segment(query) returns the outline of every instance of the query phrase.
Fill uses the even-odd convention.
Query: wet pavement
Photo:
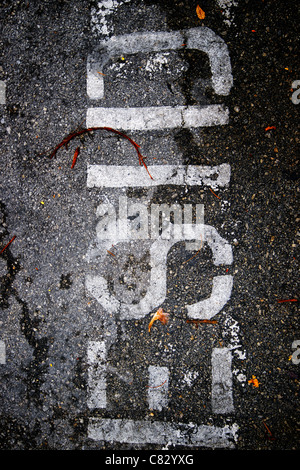
[[[1,171],[0,186],[0,317],[0,449],[5,450],[86,450],[171,451],[230,450],[234,451],[299,450],[299,378],[300,338],[298,314],[299,224],[298,212],[300,71],[299,66],[299,14],[296,1],[153,1],[149,0],[61,1],[3,1],[1,8],[0,118]],[[52,159],[51,153],[62,142]]]

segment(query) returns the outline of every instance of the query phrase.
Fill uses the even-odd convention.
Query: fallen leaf
[[[205,17],[205,13],[201,8],[199,5],[197,5],[196,10],[197,15],[199,19],[203,20]]]
[[[276,126],[269,126],[265,128],[265,131],[272,130],[272,129],[276,129]]]
[[[169,319],[169,315],[166,311],[165,313],[162,308],[159,308],[158,310],[153,316],[149,324],[148,328],[150,334],[150,330],[154,322],[154,321],[158,320],[163,324],[167,324],[167,323]]]
[[[256,377],[257,376],[252,375],[252,379],[248,380],[249,385],[250,384],[252,383],[255,388],[258,388],[260,383],[258,381]]]

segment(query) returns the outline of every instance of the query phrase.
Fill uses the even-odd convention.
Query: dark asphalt
[[[0,105],[0,248],[16,237],[0,255],[0,339],[5,346],[5,357],[0,364],[0,450],[162,450],[211,450],[210,444],[190,447],[183,445],[96,441],[87,435],[90,418],[155,421],[215,426],[238,426],[235,451],[299,450],[299,323],[298,304],[299,282],[299,105],[291,84],[300,79],[299,60],[299,9],[296,1],[232,1],[228,12],[216,1],[142,0],[102,2],[102,9],[94,1],[3,1],[1,5],[0,80],[6,84],[5,103]],[[87,164],[138,165],[136,151],[126,139],[108,132],[93,132],[73,139],[67,148],[61,148],[52,160],[48,156],[67,134],[85,126],[87,108],[96,105],[87,95],[87,59],[101,39],[140,32],[181,31],[204,26],[212,30],[227,43],[232,68],[233,86],[227,96],[218,97],[210,85],[210,69],[206,54],[185,49],[170,51],[155,67],[155,53],[120,56],[104,68],[105,92],[102,107],[194,106],[222,103],[229,109],[229,124],[207,127],[125,131],[138,144],[147,164],[215,165],[227,163],[232,167],[229,186],[213,192],[206,186],[163,186],[123,190],[87,188]],[[140,319],[115,317],[106,313],[85,287],[86,275],[100,266],[88,265],[86,255],[95,237],[97,206],[122,194],[149,203],[204,204],[205,224],[214,227],[233,249],[233,263],[229,266],[215,266],[207,244],[190,262],[185,262],[195,253],[184,250],[184,242],[172,246],[167,259],[167,296],[160,306],[171,315],[167,326],[155,321],[149,335],[148,326],[153,310]],[[107,255],[101,269],[106,273],[113,293],[135,305],[147,290],[150,273],[148,254],[139,240],[113,256]],[[211,350],[229,345],[238,346],[232,360],[234,410],[227,415],[211,412]],[[108,377],[109,403],[103,410],[91,410],[88,405],[89,383],[88,343],[108,333],[112,336],[109,354],[110,373]],[[189,324],[186,305],[207,298],[211,293],[213,275],[232,274],[233,286],[228,304],[213,318],[217,324]],[[147,367],[156,365],[169,367],[170,375],[168,406],[159,411],[147,409]],[[197,3],[206,12],[203,21],[196,16]],[[75,148],[81,147],[75,167],[71,169]],[[187,371],[192,371],[193,385],[187,388]],[[91,11],[98,11],[98,19],[91,20]],[[255,375],[260,386],[249,382]],[[144,68],[152,63],[152,72]]]

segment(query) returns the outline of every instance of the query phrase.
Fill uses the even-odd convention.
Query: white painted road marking
[[[6,349],[5,342],[1,340],[0,341],[0,364],[6,364]]]
[[[121,56],[125,54],[130,54],[156,52],[171,50],[182,50],[182,43],[186,44],[186,48],[199,50],[206,53],[209,59],[212,76],[212,83],[215,93],[219,95],[228,95],[233,84],[233,79],[231,71],[231,65],[227,46],[223,39],[207,27],[199,27],[182,31],[164,32],[145,32],[128,34],[120,36],[114,36],[106,40],[100,42],[96,49],[94,54],[89,56],[87,66],[87,93],[90,99],[94,100],[103,98],[104,94],[104,89],[103,68],[112,58]]]
[[[168,252],[179,239],[171,239],[171,240],[159,238],[153,242],[149,249],[151,270],[150,275],[150,285],[145,296],[136,304],[132,304],[120,301],[109,292],[107,280],[102,275],[86,275],[86,288],[90,293],[102,306],[105,310],[111,314],[119,313],[121,319],[141,319],[163,303],[166,297],[167,287],[167,260]],[[187,306],[189,316],[194,319],[209,319],[216,315],[223,307],[230,297],[234,278],[230,275],[214,276],[211,297]],[[221,265],[230,265],[233,261],[233,257],[231,245],[219,235],[215,228],[207,225],[203,225],[199,227],[203,235],[202,242],[207,242],[212,251],[213,262],[216,266]],[[117,245],[119,240],[97,240],[98,246],[94,249],[88,254],[90,262],[95,258],[100,264],[103,257],[107,255],[107,250],[110,250],[112,244]],[[181,241],[186,241],[183,237]]]
[[[300,340],[295,340],[292,344],[292,349],[294,349],[296,350],[293,354],[291,359],[293,363],[294,364],[298,365],[300,362]]]
[[[232,355],[231,350],[227,348],[214,348],[212,351],[212,409],[214,414],[223,414],[232,413],[234,410],[232,390],[232,373],[231,369]]]
[[[167,367],[149,366],[148,370],[149,374],[148,389],[148,404],[150,409],[162,411],[161,410],[168,405],[168,391],[169,371]]]
[[[89,108],[87,111],[86,125],[88,128],[102,126],[125,130],[145,130],[147,131],[154,130],[180,128],[188,128],[209,127],[217,125],[226,125],[229,121],[229,110],[222,105],[219,105],[195,106],[180,106],[142,107],[118,108],[105,108],[99,107]]]
[[[189,318],[196,319],[211,319],[221,311],[230,298],[233,285],[233,277],[230,275],[222,275],[218,276],[214,276],[213,281],[212,291],[210,297],[191,305],[187,305],[188,314]]]
[[[233,84],[230,59],[226,43],[208,27],[200,27],[183,31],[167,32],[154,32],[136,33],[120,36],[115,36],[100,42],[93,55],[89,56],[87,64],[87,93],[90,99],[98,100],[104,97],[104,88],[103,67],[113,58],[125,54],[145,53],[172,50],[182,50],[182,43],[186,44],[186,49],[195,49],[205,52],[208,56],[212,75],[211,80],[215,93],[224,96],[228,95]],[[205,106],[178,106],[115,108],[105,108],[97,107],[87,109],[86,127],[106,126],[126,130],[146,130],[201,127],[229,124],[229,110],[221,104],[214,104]]]
[[[142,421],[115,419],[104,419],[90,418],[88,428],[88,437],[93,440],[123,443],[137,444],[178,445],[190,447],[197,446],[203,446],[213,448],[235,448],[234,444],[236,437],[237,425],[220,427],[205,425],[199,425],[191,423],[187,424],[155,421]]]
[[[153,178],[151,179],[143,166],[113,165],[94,165],[88,164],[87,169],[87,187],[91,188],[95,187],[102,188],[108,187],[111,188],[134,187],[154,187],[160,185],[171,185],[208,186],[214,189],[221,187],[225,187],[229,184],[231,173],[231,168],[229,164],[224,163],[216,166],[190,165],[149,165],[148,169]]]
[[[167,256],[170,249],[178,240],[186,242],[186,249],[190,248],[192,239],[200,240],[198,231],[181,230],[181,224],[173,223],[173,239],[163,237],[163,233],[153,241],[149,241],[147,207],[136,202],[129,206],[120,204],[118,222],[115,207],[110,203],[100,205],[97,210],[98,222],[96,231],[97,235],[87,254],[87,262],[101,264],[111,246],[129,241],[128,217],[133,205],[139,216],[139,226],[144,220],[147,227],[144,245],[150,254],[150,285],[144,297],[137,304],[119,300],[111,293],[106,279],[98,273],[86,276],[86,288],[102,306],[105,329],[110,332],[107,319],[117,314],[119,319],[141,319],[164,302],[166,295]],[[209,28],[201,27],[183,31],[134,33],[110,38],[100,42],[93,54],[89,56],[87,66],[87,95],[92,100],[101,100],[105,93],[104,67],[109,61],[126,54],[159,52],[182,49],[184,43],[187,49],[200,50],[208,55],[211,71],[211,83],[216,95],[228,95],[233,84],[229,54],[226,43]],[[176,445],[233,448],[237,425],[218,427],[202,425],[125,419],[107,419],[89,418],[88,437],[98,441],[140,444]],[[179,106],[116,108],[104,108],[97,106],[87,110],[86,127],[104,126],[126,130],[146,130],[202,127],[228,124],[230,111],[222,104],[203,106]],[[147,166],[154,179],[150,179],[142,166],[129,166],[87,165],[87,188],[99,188],[154,187],[160,185],[178,185],[195,186],[206,185],[213,189],[227,186],[230,179],[230,165],[224,164],[216,167],[169,165]],[[227,414],[233,412],[231,350],[226,348],[212,350],[212,393],[211,398],[212,412],[216,414]],[[109,344],[101,341],[89,344],[90,367],[89,371],[90,401],[91,408],[107,408],[106,374],[109,367],[105,363]],[[214,276],[210,298],[187,306],[189,318],[210,319],[218,313],[230,298],[233,281],[232,275]],[[148,369],[148,387],[146,391],[149,409],[160,410],[168,406],[169,368],[151,365]],[[206,242],[211,249],[214,265],[232,264],[233,258],[231,245],[220,236],[215,228],[203,224],[200,228],[202,243]],[[118,335],[114,329],[114,342]],[[184,217],[189,213],[185,206]]]
[[[300,103],[300,80],[295,80],[292,84],[292,89],[296,89],[297,90],[293,92],[291,99],[293,103],[294,104],[296,105]]]
[[[6,103],[6,83],[4,81],[0,81],[0,104],[5,105]]]
[[[89,365],[88,374],[88,390],[89,388],[88,406],[90,409],[97,408],[105,408],[107,403],[106,390],[106,345],[104,341],[90,341],[88,345],[88,361]]]
[[[232,371],[231,367],[232,361],[232,354],[230,348],[213,348],[211,357],[212,369],[211,397],[212,410],[214,414],[228,414],[234,412],[234,407],[232,389]],[[107,404],[106,375],[107,370],[106,359],[106,345],[104,341],[90,341],[88,345],[88,360],[89,364],[88,375],[89,394],[88,401],[88,405],[90,409],[101,409],[106,408]],[[169,368],[165,367],[151,365],[148,369],[148,405],[150,409],[159,411],[168,406]],[[121,371],[119,376],[128,382],[128,373],[124,376]],[[116,371],[112,368],[114,373]]]

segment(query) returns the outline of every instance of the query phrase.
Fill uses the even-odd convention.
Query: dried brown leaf
[[[162,323],[166,325],[169,319],[169,315],[166,311],[165,313],[162,308],[159,308],[158,310],[153,316],[150,322],[148,328],[150,334],[150,330],[154,322],[154,321],[158,320]]]
[[[197,5],[196,10],[197,15],[199,19],[203,20],[205,17],[205,13],[201,8],[199,5]]]

